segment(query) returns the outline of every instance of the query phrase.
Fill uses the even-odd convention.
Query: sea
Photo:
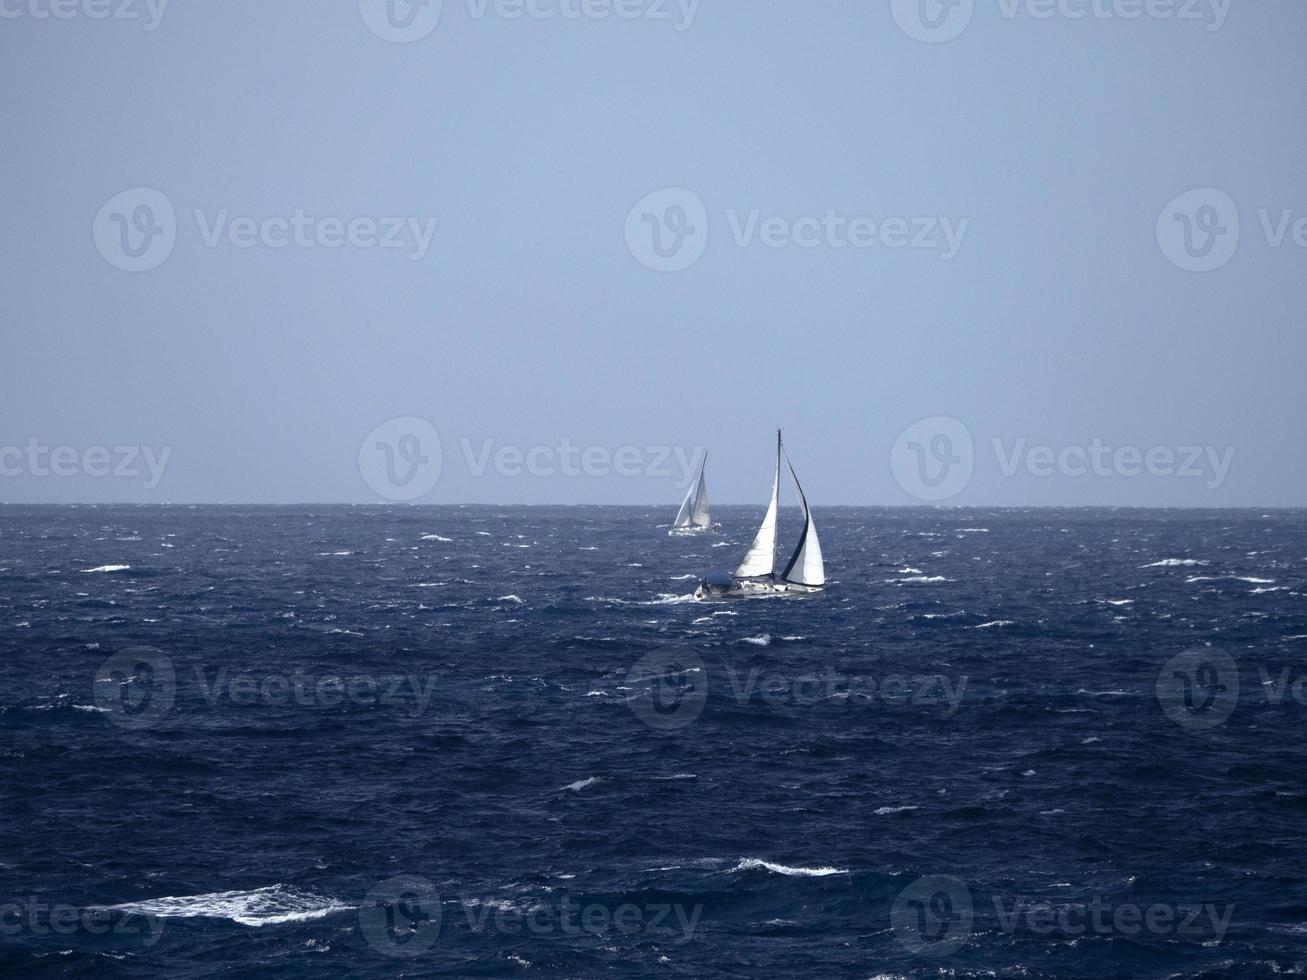
[[[720,536],[669,537],[669,507],[6,506],[0,517],[0,975],[28,977],[449,977],[1272,978],[1307,974],[1307,510],[816,508],[829,588],[815,597],[694,602],[698,577],[734,567],[752,539],[762,508],[717,507]],[[782,511],[782,559],[794,545],[798,512]]]

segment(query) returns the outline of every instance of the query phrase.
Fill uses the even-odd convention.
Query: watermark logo
[[[974,12],[974,0],[890,0],[893,16],[902,31],[915,40],[927,43],[940,43],[954,40],[970,25]]]
[[[121,651],[105,660],[98,669],[94,679],[92,695],[95,703],[115,725],[132,730],[141,730],[153,727],[171,711],[176,695],[176,679],[172,660],[155,648],[135,647]]]
[[[1234,256],[1240,241],[1240,217],[1238,207],[1228,193],[1215,188],[1198,188],[1180,195],[1165,207],[1158,219],[1156,229],[1157,241],[1165,257],[1179,268],[1192,272],[1210,272],[1225,266]]]
[[[708,677],[702,658],[692,649],[664,647],[642,656],[628,672],[625,684],[636,692],[627,702],[633,713],[649,727],[659,731],[669,731],[681,729],[693,723],[704,710],[708,695]]]
[[[156,269],[171,255],[176,243],[177,223],[175,211],[168,197],[154,188],[137,187],[117,193],[101,207],[93,221],[93,239],[98,252],[109,264],[120,270],[135,273]]]
[[[895,441],[890,454],[891,470],[900,487],[916,498],[926,501],[940,501],[950,499],[963,491],[971,480],[975,462],[974,444],[969,429],[954,417],[932,417],[920,420],[903,431]]]
[[[688,189],[673,187],[656,191],[644,197],[632,207],[626,219],[625,236],[628,249],[634,258],[647,268],[660,272],[674,272],[686,269],[698,262],[708,246],[709,226],[706,206],[698,195]]]
[[[739,250],[759,248],[774,250],[786,248],[866,251],[875,248],[894,251],[906,249],[935,254],[943,261],[952,261],[960,252],[972,222],[969,217],[887,215],[882,217],[845,213],[830,207],[822,213],[792,218],[754,208],[728,208],[722,214],[732,242]],[[625,235],[628,250],[644,267],[660,272],[677,272],[688,268],[702,259],[710,237],[710,216],[703,199],[687,188],[666,188],[645,196],[627,213]]]
[[[440,899],[431,882],[416,875],[399,875],[379,884],[369,892],[359,912],[360,929],[369,946],[383,955],[398,959],[411,959],[422,955],[436,942],[440,935],[442,910]]]
[[[369,30],[381,40],[399,44],[416,42],[426,38],[436,29],[442,14],[443,0],[359,0],[358,6],[362,19]]]
[[[1229,475],[1236,453],[1234,446],[1196,445],[1110,445],[1098,436],[1083,444],[1062,445],[1032,444],[1024,436],[1011,440],[995,437],[991,441],[995,467],[1001,477],[1130,479],[1144,477],[1202,480],[1205,490],[1220,490]],[[916,422],[901,433],[890,450],[890,467],[897,483],[910,495],[924,501],[941,501],[957,496],[971,483],[978,460],[969,429],[957,419],[950,417],[934,417]]]
[[[969,941],[974,923],[974,910],[971,891],[963,881],[955,877],[937,875],[920,878],[902,890],[893,903],[890,916],[892,929],[899,943],[912,954],[928,957],[944,957],[955,953]]]
[[[442,466],[442,453],[439,435],[431,423],[419,417],[399,417],[385,422],[373,429],[363,441],[358,451],[358,468],[365,482],[379,497],[398,502],[413,501],[428,494],[439,480]]]
[[[1237,665],[1229,654],[1217,648],[1195,648],[1183,652],[1167,661],[1157,677],[1156,694],[1163,711],[1172,720],[1190,731],[1206,731],[1224,724],[1233,712],[1238,702],[1240,685]]]

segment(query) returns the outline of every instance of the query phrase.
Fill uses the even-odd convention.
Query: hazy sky
[[[1307,299],[1307,75],[1301,67],[1307,8],[1300,0],[1060,0],[793,0],[446,0],[417,7],[380,0],[52,0],[0,0],[3,387],[0,391],[0,501],[359,502],[680,503],[681,453],[710,449],[709,486],[717,501],[763,503],[773,429],[781,425],[812,504],[1105,504],[1221,506],[1307,505],[1304,306]]]

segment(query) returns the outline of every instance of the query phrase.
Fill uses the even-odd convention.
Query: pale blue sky
[[[971,21],[954,40],[923,44],[898,26],[890,0],[703,0],[689,21],[673,0],[660,21],[653,0],[627,0],[637,19],[506,18],[472,0],[445,0],[438,25],[424,39],[392,44],[370,31],[357,3],[171,0],[152,31],[146,0],[135,0],[142,19],[41,18],[49,0],[3,0],[0,211],[5,383],[0,392],[0,447],[171,447],[162,479],[37,475],[11,452],[0,501],[381,501],[360,471],[359,447],[371,429],[398,415],[430,419],[444,446],[440,477],[423,502],[679,503],[674,477],[642,454],[643,476],[476,475],[462,447],[619,447],[708,446],[715,499],[761,504],[770,433],[781,424],[813,505],[921,503],[890,463],[899,433],[926,416],[956,418],[974,438],[974,470],[948,504],[1307,505],[1303,384],[1307,249],[1294,243],[1293,221],[1307,217],[1302,52],[1307,6],[1296,0],[1234,0],[1217,26],[1211,0],[1195,5],[1200,19],[1033,17],[1024,0],[977,0]],[[942,219],[966,230],[953,259],[934,248],[737,245],[733,225],[756,218]],[[1234,449],[1222,476],[1032,475],[1024,457],[1011,477],[1003,465],[1018,446],[1089,447],[1095,438],[1109,447]],[[223,210],[234,217],[403,218],[402,248],[236,246],[224,231],[214,248],[204,238]],[[626,244],[627,213],[645,196],[667,187],[690,189],[706,208],[707,250],[682,271],[652,272]],[[1240,220],[1239,248],[1220,269],[1186,272],[1158,245],[1159,216],[1180,193],[1209,186],[1229,194]],[[157,189],[176,208],[176,247],[156,269],[123,272],[97,251],[96,214],[121,191]],[[1293,214],[1280,247],[1269,244],[1257,211]],[[424,255],[411,229],[437,219]],[[1128,0],[1099,0],[1100,9],[1120,14]]]

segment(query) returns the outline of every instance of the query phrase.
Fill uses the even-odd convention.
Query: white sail
[[[689,522],[697,528],[710,528],[711,522],[706,485],[706,454],[695,493]]]
[[[804,525],[799,542],[782,576],[785,581],[805,586],[822,587],[825,583],[824,564],[820,544],[807,502],[793,466],[787,455],[786,459],[798,493],[804,519]]]
[[[673,523],[673,528],[685,528],[690,526],[693,507],[692,503],[695,487],[692,485],[688,490],[675,519]]]
[[[780,472],[781,437],[778,430],[776,466],[769,505],[761,525],[748,552],[734,574],[738,578],[746,578],[768,576],[774,573],[777,529],[778,497]]]

